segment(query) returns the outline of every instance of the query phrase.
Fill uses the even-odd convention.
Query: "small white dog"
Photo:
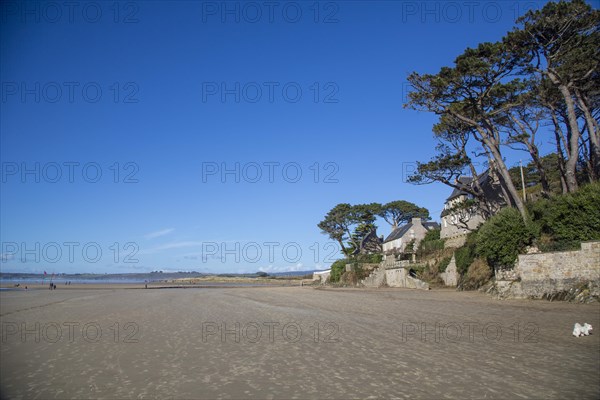
[[[573,336],[577,337],[582,336],[586,336],[590,335],[593,329],[593,328],[591,324],[586,323],[585,322],[583,326],[578,323],[575,323],[573,332]]]

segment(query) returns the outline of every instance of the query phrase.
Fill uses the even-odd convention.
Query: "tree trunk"
[[[586,145],[586,141],[584,137],[580,137],[581,141],[581,156],[583,160],[585,167],[586,172],[587,170],[587,176],[590,183],[595,182],[595,173],[593,164],[591,151],[588,151],[588,146]]]
[[[569,158],[565,164],[566,181],[569,192],[575,192],[578,188],[578,184],[576,176],[576,169],[579,152],[579,142],[580,132],[576,115],[575,104],[569,89],[566,85],[560,84],[559,83],[558,88],[564,98],[567,109],[568,126],[570,135],[568,139],[569,151]],[[553,82],[557,79],[554,77]]]
[[[481,186],[479,183],[478,176],[475,166],[470,161],[468,164],[471,174],[473,178],[473,187],[476,189],[473,191],[477,193],[474,196],[477,200],[479,207],[482,212],[484,219],[488,219],[492,214],[492,208],[491,206],[485,197],[485,195]],[[466,228],[468,229],[468,225]]]
[[[564,141],[564,134],[561,128],[554,108],[550,107],[551,115],[554,126],[555,139],[557,151],[558,159],[558,165],[560,174],[562,194],[568,193],[568,188],[566,182],[565,163],[566,163],[561,143]]]
[[[510,176],[508,169],[505,164],[500,152],[497,136],[494,131],[494,125],[485,120],[480,124],[475,121],[457,113],[453,113],[453,115],[473,127],[480,136],[479,139],[476,134],[474,136],[476,140],[483,144],[489,155],[494,161],[500,175],[500,181],[504,183],[513,204],[515,205],[522,217],[523,221],[528,221],[528,215],[523,202],[518,193]]]
[[[542,193],[543,197],[549,197],[550,193],[550,187],[545,170],[540,157],[538,148],[534,144],[527,142],[527,146],[533,161],[535,165],[538,170],[540,177],[540,182],[542,186]]]
[[[539,150],[535,143],[535,136],[538,128],[533,129],[524,119],[521,121],[511,114],[511,118],[516,127],[511,127],[515,132],[521,135],[516,137],[515,141],[522,143],[525,145],[540,175],[540,181],[542,188],[542,193],[543,197],[549,197],[550,189],[544,167],[540,159]],[[529,129],[526,128],[527,125]]]
[[[598,132],[598,125],[596,120],[592,116],[584,98],[578,90],[575,91],[579,107],[582,111],[586,122],[590,143],[589,154],[592,167],[592,173],[591,177],[593,181],[599,180],[600,176],[600,132]]]
[[[493,159],[501,180],[504,184],[513,204],[515,205],[522,217],[523,221],[527,221],[528,215],[523,202],[511,178],[507,167],[496,144],[491,141],[489,137],[481,137],[488,148]]]

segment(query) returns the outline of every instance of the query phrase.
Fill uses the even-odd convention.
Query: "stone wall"
[[[396,287],[429,290],[429,285],[425,282],[415,278],[409,275],[409,269],[404,267],[399,267],[401,268],[387,269],[385,271],[385,278],[386,282],[389,287]]]
[[[328,271],[324,271],[314,272],[313,275],[313,282],[316,282],[324,284],[330,276],[331,270],[326,270]]]
[[[363,271],[372,271],[377,268],[379,267],[379,263],[360,263],[360,267]],[[350,264],[346,264],[345,269],[346,273],[352,271],[353,267],[359,265],[358,263],[348,263]]]
[[[460,236],[447,237],[444,243],[444,248],[458,248],[464,245],[465,244],[467,235],[458,235]]]
[[[575,279],[596,280],[600,278],[600,242],[587,242],[581,244],[581,250],[573,251],[519,255],[517,264],[515,268],[522,281],[534,281],[542,279],[558,280]]]
[[[410,266],[409,261],[405,260],[401,261],[396,261],[391,258],[388,258],[380,263],[378,268],[373,271],[369,276],[361,281],[361,285],[368,287],[380,287],[385,286],[403,288],[408,288],[429,290],[429,285],[426,283],[409,275]]]
[[[557,293],[570,290],[579,285],[586,284],[592,282],[594,287],[600,286],[600,241],[582,243],[580,250],[572,251],[520,255],[513,271],[496,271],[496,288],[500,297],[547,298]]]
[[[366,287],[375,287],[375,288],[384,286],[386,283],[386,275],[384,269],[376,269],[365,279],[361,280],[360,284]]]
[[[450,262],[446,268],[445,272],[441,273],[440,276],[446,286],[457,286],[458,282],[458,277],[459,277],[456,266],[455,256],[453,254]]]

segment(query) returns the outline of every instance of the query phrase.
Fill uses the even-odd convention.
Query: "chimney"
[[[417,218],[412,218],[412,224],[413,226],[417,225],[421,225],[421,218],[419,217],[415,217]]]

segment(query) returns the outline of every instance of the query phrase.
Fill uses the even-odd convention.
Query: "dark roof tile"
[[[400,238],[412,227],[412,223],[407,223],[407,224],[397,228],[393,230],[390,234],[384,241],[384,243],[386,243]]]

